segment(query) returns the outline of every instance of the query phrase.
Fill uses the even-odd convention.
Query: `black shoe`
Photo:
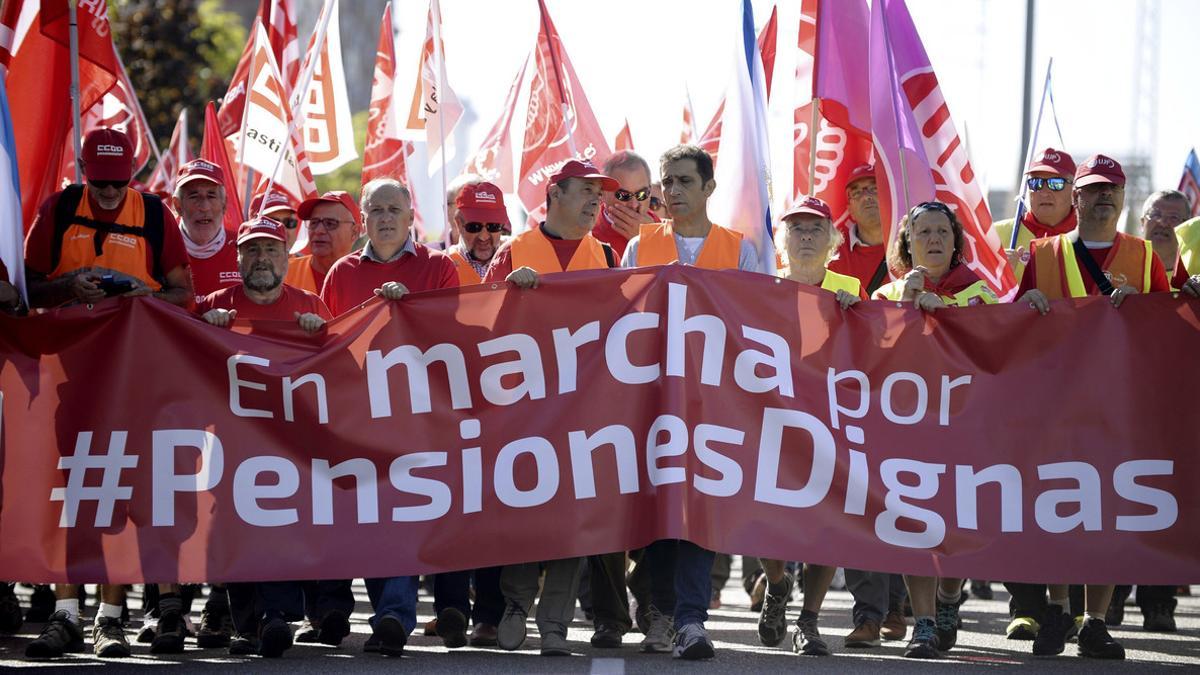
[[[438,614],[436,630],[437,634],[442,640],[445,647],[453,649],[467,646],[467,619],[461,611],[455,608],[445,608]]]
[[[623,642],[623,635],[621,631],[614,626],[607,624],[600,624],[596,629],[590,640],[591,645],[596,648],[609,649],[621,647]]]
[[[935,621],[937,640],[937,646],[940,651],[948,651],[953,648],[957,641],[957,633],[961,622],[958,603],[945,604],[939,601],[936,605],[936,616]]]
[[[32,623],[44,623],[50,620],[51,615],[55,613],[56,599],[54,592],[49,585],[35,585],[30,598],[30,606],[25,615],[25,621]]]
[[[1177,628],[1174,612],[1178,602],[1172,598],[1169,602],[1160,604],[1152,605],[1143,608],[1143,629],[1152,632],[1176,632]]]
[[[1068,632],[1074,625],[1074,619],[1066,614],[1061,606],[1054,604],[1048,606],[1033,643],[1032,653],[1036,657],[1043,658],[1057,656],[1064,651]]]
[[[783,581],[787,591],[776,595],[771,593],[769,582],[763,601],[758,622],[757,631],[760,642],[765,646],[772,647],[780,645],[787,636],[788,630],[786,614],[788,602],[794,583],[792,576],[785,573]]]
[[[227,600],[220,600],[210,597],[201,613],[199,626],[196,633],[196,640],[197,646],[204,649],[213,648],[223,648],[229,646],[234,632],[234,626],[229,606]]]
[[[259,653],[259,642],[257,637],[238,634],[235,634],[231,639],[228,649],[228,653],[233,656],[247,656]]]
[[[258,653],[265,658],[278,658],[293,644],[291,629],[287,623],[278,617],[268,621],[263,627],[260,635]]]
[[[78,653],[84,650],[83,632],[80,626],[69,618],[67,612],[61,610],[52,613],[41,634],[27,645],[25,652],[26,657],[35,659],[60,657],[67,653]]]
[[[12,586],[6,583],[0,582],[0,632],[7,633],[15,633],[19,631],[24,621],[20,602],[15,593]]]
[[[93,628],[93,642],[95,655],[102,658],[125,658],[131,656],[131,649],[125,634],[124,625],[119,618],[101,616],[96,618]]]
[[[148,619],[139,630],[135,638],[136,642],[143,644],[148,644],[152,643],[157,633],[157,621],[149,622],[152,621]]]
[[[319,622],[310,619],[305,621],[302,628],[295,634],[294,639],[295,643],[306,644],[312,644],[319,643]]]
[[[994,600],[994,594],[990,582],[981,580],[972,580],[970,584],[970,594],[982,600]]]
[[[374,629],[374,634],[379,638],[379,651],[383,656],[398,657],[403,656],[403,651],[407,641],[408,634],[398,618],[390,614],[381,618],[377,623]]]
[[[174,611],[167,611],[160,618],[156,634],[151,643],[150,652],[154,654],[179,654],[184,652],[185,629],[181,613]]]
[[[363,648],[364,653],[379,653],[381,641],[377,634],[372,633],[364,643]]]
[[[928,619],[918,619],[914,627],[913,636],[902,655],[906,658],[925,659],[937,659],[942,656],[938,648],[937,626],[934,620]]]
[[[350,624],[346,615],[338,610],[330,610],[321,619],[316,637],[316,642],[332,646],[338,646],[351,633]]]
[[[1091,658],[1121,660],[1125,659],[1125,651],[1122,645],[1113,639],[1109,633],[1105,622],[1098,619],[1087,619],[1080,630],[1078,637],[1078,650],[1080,656]]]

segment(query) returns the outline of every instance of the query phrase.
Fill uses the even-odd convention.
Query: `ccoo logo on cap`
[[[89,132],[83,141],[81,154],[84,165],[84,175],[90,181],[108,181],[127,182],[131,179],[133,171],[133,145],[128,136],[120,130],[108,128],[100,128]]]

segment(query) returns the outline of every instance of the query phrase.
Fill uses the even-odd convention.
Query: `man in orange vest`
[[[461,185],[455,201],[455,212],[452,219],[454,229],[458,234],[458,242],[447,251],[458,272],[460,286],[472,285],[481,283],[501,241],[504,232],[510,225],[501,190],[494,184],[479,180]]]
[[[1073,176],[1077,168],[1071,155],[1064,151],[1053,148],[1046,148],[1036,156],[1025,174],[1028,190],[1025,199],[1025,212],[1020,222],[1016,249],[1008,249],[1011,239],[1014,222],[1011,218],[994,222],[993,226],[1006,250],[1016,278],[1020,279],[1030,256],[1030,242],[1036,239],[1069,233],[1076,228],[1076,217],[1072,202],[1072,188]]]
[[[622,267],[641,267],[678,262],[712,270],[732,269],[759,272],[758,256],[752,243],[744,239],[741,233],[710,222],[707,212],[707,202],[716,186],[711,155],[697,146],[679,145],[663,154],[660,161],[660,170],[669,219],[661,223],[642,224],[639,235],[629,242],[622,261]]]
[[[620,184],[589,163],[571,159],[551,178],[547,191],[547,218],[539,226],[514,237],[500,247],[484,279],[484,284],[504,280],[523,288],[536,288],[541,275],[569,271],[612,268],[617,266],[618,261],[611,247],[599,241],[590,234],[598,212],[603,191],[616,191]]]
[[[291,286],[319,294],[322,289],[327,273],[336,261],[350,253],[354,244],[362,232],[361,211],[351,195],[345,191],[335,190],[304,201],[299,206],[298,215],[301,219],[307,221],[311,254],[298,257],[291,261],[285,283]]]

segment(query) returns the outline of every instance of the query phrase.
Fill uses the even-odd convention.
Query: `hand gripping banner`
[[[760,275],[670,267],[546,276],[540,288],[523,291],[494,285],[416,294],[397,302],[372,301],[310,338],[288,323],[214,327],[157,300],[125,299],[22,319],[0,318],[0,389],[3,393],[0,564],[6,578],[37,582],[238,581],[386,576],[450,570],[632,549],[660,538],[685,538],[715,550],[875,570],[1017,581],[1174,584],[1200,579],[1200,437],[1186,396],[1200,376],[1200,302],[1161,295],[1132,297],[1118,311],[1103,298],[1058,302],[1045,318],[1023,305],[978,306],[927,313],[876,301],[842,311],[829,293]]]

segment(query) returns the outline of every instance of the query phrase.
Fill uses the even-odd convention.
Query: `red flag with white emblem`
[[[381,177],[390,177],[407,183],[406,160],[413,151],[412,144],[400,137],[401,125],[394,105],[396,64],[391,4],[387,4],[383,16],[376,56],[363,159],[362,184]]]
[[[475,174],[496,185],[505,193],[512,193],[516,189],[513,171],[513,148],[510,137],[512,121],[515,115],[518,94],[523,82],[528,62],[527,60],[512,82],[499,118],[493,125],[478,150],[466,163],[463,174]]]
[[[189,146],[187,130],[187,109],[183,108],[180,112],[166,152],[162,154],[147,183],[147,191],[165,197],[173,192],[177,175],[180,167],[194,158]]]

